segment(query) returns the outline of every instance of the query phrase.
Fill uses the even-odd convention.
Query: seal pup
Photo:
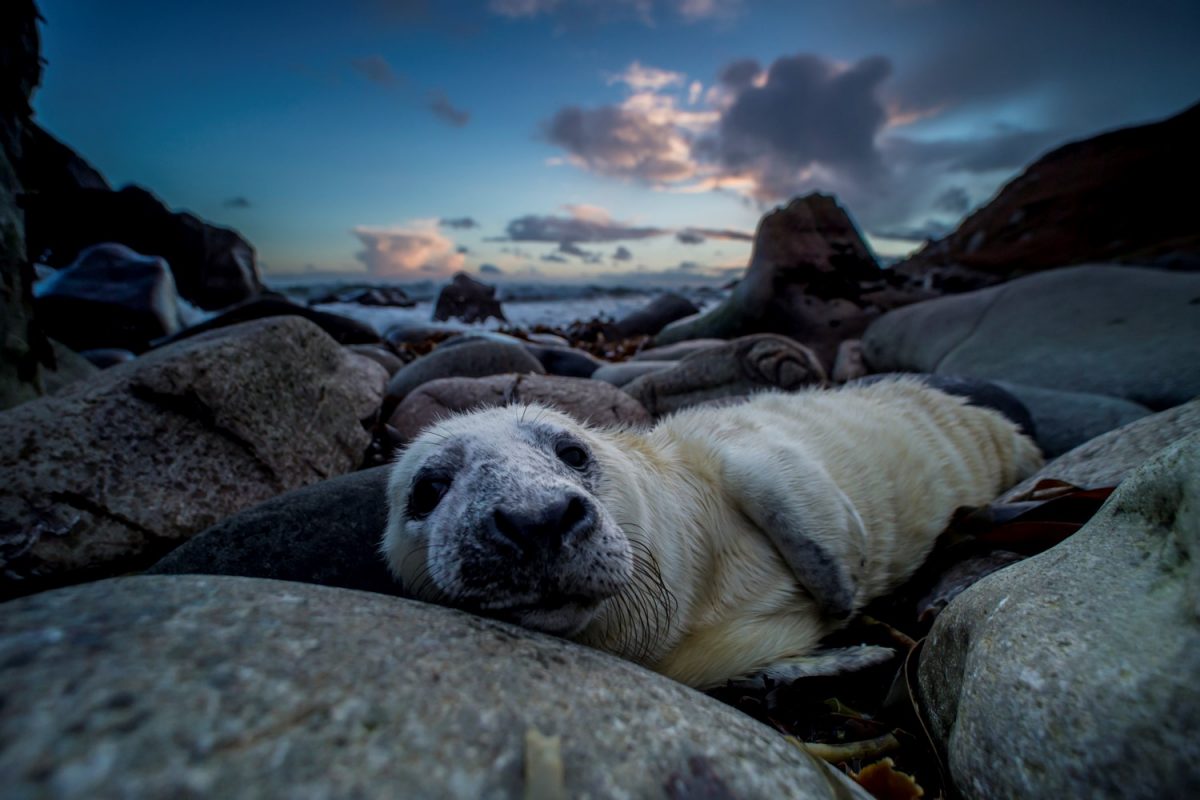
[[[389,477],[389,520],[380,548],[391,569],[414,597],[490,615],[608,650],[700,689],[758,675],[783,681],[874,662],[882,647],[818,653],[817,644],[867,603],[899,586],[921,565],[957,506],[985,504],[1042,465],[1038,447],[1004,416],[906,377],[839,389],[761,393],[736,406],[682,410],[647,431],[594,429],[545,406],[506,406],[452,416],[423,431],[399,456]]]

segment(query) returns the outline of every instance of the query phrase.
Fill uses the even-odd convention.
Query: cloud
[[[612,256],[612,259],[616,261],[629,261],[633,259],[633,254],[629,249],[622,245],[617,247],[616,250]]]
[[[401,85],[403,81],[383,56],[377,55],[371,55],[365,57],[353,59],[350,64],[357,72],[369,81],[385,87],[393,88]]]
[[[657,122],[643,111],[611,105],[588,109],[572,106],[561,109],[543,126],[543,134],[548,141],[567,151],[569,161],[575,165],[602,175],[633,179],[650,184],[666,184],[685,181],[695,176],[696,166],[691,154],[692,143],[687,134],[669,122]]]
[[[480,274],[499,275],[504,274],[504,271],[494,264],[488,263],[483,263],[478,267],[478,271]]]
[[[238,195],[227,199],[222,203],[223,208],[236,209],[246,209],[251,207],[251,203],[246,197]]]
[[[454,107],[444,93],[438,90],[434,90],[429,93],[427,107],[439,118],[451,125],[457,127],[462,127],[469,123],[470,117],[469,112]]]
[[[530,19],[543,16],[552,16],[563,22],[576,24],[633,20],[653,28],[661,17],[675,17],[687,23],[725,19],[735,16],[741,10],[742,0],[489,0],[488,6],[491,13],[512,19]]]
[[[890,230],[872,231],[872,235],[881,238],[918,242],[939,239],[953,231],[955,226],[935,220],[929,220],[919,227]]]
[[[631,225],[614,221],[601,209],[589,206],[568,206],[570,216],[550,215],[526,215],[513,220],[506,227],[507,238],[513,241],[571,243],[588,242],[609,242],[642,239],[662,235],[669,232],[660,228]]]
[[[385,228],[358,226],[351,231],[360,240],[364,249],[355,255],[373,275],[391,277],[444,277],[462,269],[465,262],[464,256],[456,251],[454,242],[438,232],[436,220],[415,220],[403,225]]]
[[[556,253],[550,253],[541,256],[541,260],[546,262],[563,263],[569,263],[569,259]]]
[[[618,83],[624,83],[636,92],[648,91],[657,92],[669,87],[682,85],[686,77],[683,73],[643,66],[635,59],[624,72],[609,76],[608,80],[609,86]]]
[[[471,217],[465,216],[456,218],[441,218],[438,223],[441,226],[459,230],[471,229],[479,227],[479,223]]]
[[[738,241],[753,241],[754,235],[747,232],[728,229],[721,229],[689,227],[676,232],[676,240],[683,244],[699,244],[709,239],[718,239]]]
[[[679,243],[691,245],[701,244],[706,240],[704,236],[697,231],[690,229],[685,229],[676,233],[676,238]]]
[[[934,209],[954,214],[963,214],[971,207],[970,196],[964,188],[955,186],[947,189],[937,196],[933,202]]]

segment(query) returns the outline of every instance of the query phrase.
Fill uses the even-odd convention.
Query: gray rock
[[[608,364],[596,370],[591,377],[595,380],[603,381],[619,387],[623,387],[635,379],[650,374],[675,367],[676,361],[651,361],[631,360],[625,362]]]
[[[599,426],[636,425],[646,424],[651,420],[646,410],[636,400],[610,384],[588,379],[543,375],[522,375],[506,374],[474,379],[454,378],[429,382],[408,395],[391,416],[388,421],[404,440],[410,440],[431,424],[452,413],[478,408],[523,403],[538,403],[558,409],[578,420]]]
[[[723,798],[868,798],[866,793],[768,728],[702,694],[599,651],[456,611],[374,594],[260,579],[186,576],[143,576],[59,590],[12,602],[0,618],[0,676],[7,698],[0,724],[0,769],[7,792],[16,797],[94,798],[98,797],[509,798],[556,796],[587,798],[667,797],[666,787],[704,767]],[[537,748],[538,734],[559,740]],[[546,764],[527,778],[526,764]]]
[[[975,292],[928,301],[892,311],[872,324],[864,337],[865,354],[872,370],[934,372],[1008,381],[1029,386],[1120,397],[1160,411],[1200,395],[1200,274],[1101,265],[1064,268],[1036,274]]]
[[[1054,458],[1100,435],[1153,413],[1145,407],[1129,401],[1110,396],[1053,390],[996,380],[996,384],[1018,398],[1029,411],[1034,421],[1037,442],[1046,458]]]
[[[443,346],[409,364],[392,376],[387,388],[384,409],[389,412],[417,387],[434,380],[457,377],[471,378],[508,373],[527,374],[544,374],[546,370],[521,344],[511,344],[493,341],[471,339],[448,348]]]
[[[550,346],[526,343],[525,347],[542,365],[548,374],[565,377],[590,378],[605,362],[584,351],[568,347]]]
[[[62,344],[51,340],[50,344],[54,355],[54,369],[46,369],[41,373],[46,395],[53,394],[72,384],[91,379],[102,370],[84,355],[74,351]],[[117,353],[125,353],[131,361],[134,355],[125,351],[113,351]]]
[[[914,374],[909,377],[919,378],[926,384],[945,393],[965,398],[972,405],[991,409],[1000,413],[1020,427],[1025,434],[1037,440],[1038,432],[1032,416],[1019,399],[996,383],[975,379],[948,375]],[[855,380],[850,383],[862,385],[874,383],[894,377],[900,373],[883,373],[866,376]]]
[[[365,344],[348,345],[349,350],[357,354],[373,360],[385,369],[389,377],[393,375],[403,367],[405,362],[385,347],[379,345]]]
[[[693,339],[651,348],[644,349],[633,356],[630,360],[637,361],[677,361],[695,353],[701,352],[725,345],[728,340],[713,338],[704,338],[702,339]]]
[[[643,335],[655,335],[670,323],[699,313],[700,309],[689,300],[675,293],[667,292],[656,297],[645,306],[620,319],[614,325],[615,333],[622,338]]]
[[[877,283],[885,278],[845,210],[830,195],[812,194],[796,199],[764,217],[756,233],[752,257],[745,274],[725,301],[700,316],[677,321],[663,329],[654,340],[663,344],[703,337],[730,338],[765,332],[786,335],[813,349],[824,365],[832,365],[839,342],[847,338],[857,338],[878,312],[864,307],[861,299],[863,282]]]
[[[242,302],[227,308],[217,315],[185,329],[174,335],[154,342],[155,347],[160,347],[214,330],[256,320],[284,316],[299,316],[314,323],[341,344],[374,344],[380,342],[381,338],[374,328],[355,319],[312,309],[292,302],[281,296],[263,296]]]
[[[137,356],[129,350],[113,348],[100,348],[81,351],[78,355],[97,368],[103,369],[133,360]]]
[[[834,383],[845,383],[865,376],[869,373],[865,363],[861,339],[849,339],[841,342],[838,347],[831,374],[831,378]]]
[[[918,674],[932,734],[945,748],[950,774],[965,798],[1063,798],[1067,797],[1130,798],[1195,797],[1200,791],[1200,741],[1194,735],[1200,723],[1200,604],[1197,593],[1200,577],[1200,433],[1170,446],[1128,478],[1085,528],[1053,549],[989,576],[963,593],[938,617],[923,651]]]
[[[36,287],[35,312],[50,336],[77,351],[98,348],[117,348],[141,352],[147,349],[150,341],[174,334],[181,329],[175,282],[167,262],[160,257],[140,254],[121,244],[97,244],[81,252],[75,261]]]
[[[1001,502],[1007,502],[1026,493],[1044,479],[1060,480],[1085,489],[1116,486],[1131,472],[1168,445],[1195,432],[1200,432],[1200,398],[1181,406],[1143,418],[1090,440],[1047,464],[1042,470],[1011,489],[1001,498]]]
[[[623,387],[628,394],[639,401],[652,416],[659,416],[702,403],[741,397],[765,389],[776,388],[790,391],[807,386],[820,385],[826,383],[826,375],[813,352],[787,337],[769,334],[759,334],[740,338],[686,357],[669,369],[650,373],[631,381]]]
[[[313,324],[293,316],[222,329],[155,351],[49,396],[6,411],[0,420],[0,544],[0,596],[36,590],[43,586],[142,568],[179,543],[232,514],[289,490],[356,469],[371,438],[359,421],[375,414],[387,376],[379,365],[346,351]]]
[[[393,580],[378,549],[386,524],[388,467],[377,467],[326,480],[287,493],[228,518],[188,540],[146,571],[150,574],[205,574],[268,578],[332,586],[397,595],[403,593],[400,585]]]

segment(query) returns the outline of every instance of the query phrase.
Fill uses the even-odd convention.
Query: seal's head
[[[381,547],[391,569],[415,597],[473,610],[561,636],[576,636],[594,619],[604,602],[628,586],[634,570],[630,541],[597,497],[605,480],[597,451],[604,444],[584,427],[561,413],[537,406],[509,406],[451,417],[426,430],[406,448],[392,469],[389,487],[389,521]]]

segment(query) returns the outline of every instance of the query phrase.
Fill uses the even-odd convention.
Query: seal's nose
[[[557,552],[564,543],[583,536],[594,524],[595,514],[591,504],[582,497],[573,494],[561,496],[541,506],[516,508],[499,506],[494,510],[489,525],[500,538],[514,545],[527,555],[540,551]]]

